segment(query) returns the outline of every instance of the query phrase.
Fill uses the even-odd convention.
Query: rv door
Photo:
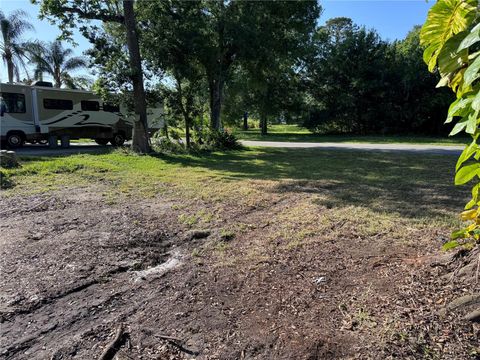
[[[43,132],[41,130],[39,116],[39,108],[37,90],[36,88],[32,88],[32,112],[35,128],[35,132],[39,133]]]

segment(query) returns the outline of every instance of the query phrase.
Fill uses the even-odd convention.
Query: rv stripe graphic
[[[62,121],[68,118],[81,113],[83,111],[75,111],[57,120],[47,123],[45,123],[45,125],[49,125],[54,124],[58,122]],[[84,116],[88,116],[89,118],[89,115],[82,115]],[[85,118],[83,121],[86,120]]]
[[[44,124],[46,125],[50,125],[56,123],[57,123],[64,120],[68,118],[70,116],[65,116],[61,118],[52,122],[46,123]]]

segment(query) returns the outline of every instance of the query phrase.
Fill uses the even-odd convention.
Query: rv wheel
[[[23,146],[24,140],[23,135],[20,133],[18,133],[14,132],[16,133],[11,133],[7,134],[7,140],[6,138],[7,145],[11,148],[18,148]]]
[[[123,145],[125,141],[125,137],[121,133],[117,133],[117,135],[116,133],[111,141],[110,141],[112,145],[117,146],[121,146]]]
[[[100,145],[104,146],[108,144],[108,139],[95,139],[95,142],[99,145]]]

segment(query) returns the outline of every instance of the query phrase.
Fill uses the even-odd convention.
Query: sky
[[[322,24],[327,20],[334,17],[349,17],[357,24],[376,29],[383,39],[388,40],[403,39],[413,26],[424,23],[429,8],[433,5],[434,1],[418,0],[326,0],[321,1],[323,12],[318,24]],[[44,41],[52,41],[60,34],[57,27],[52,25],[47,21],[41,21],[37,18],[38,14],[38,6],[31,4],[29,0],[0,0],[0,8],[7,15],[15,9],[22,9],[28,13],[35,30],[25,34],[25,40],[31,40],[38,39]],[[84,50],[88,49],[89,43],[78,33],[74,38],[79,45],[73,49],[77,55],[81,55]],[[6,66],[2,63],[0,67],[0,82],[7,82]]]

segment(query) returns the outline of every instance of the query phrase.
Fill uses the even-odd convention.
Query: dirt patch
[[[453,312],[441,314],[441,310],[458,295],[478,292],[478,284],[443,276],[452,272],[451,266],[424,259],[435,254],[448,229],[435,231],[419,226],[399,235],[383,225],[380,230],[360,221],[357,215],[341,220],[333,217],[330,209],[313,201],[308,193],[270,192],[251,205],[219,204],[203,199],[182,199],[167,193],[147,200],[120,199],[113,205],[102,199],[102,188],[86,189],[69,189],[45,195],[1,198],[0,202],[1,226],[0,256],[1,286],[0,305],[0,357],[7,359],[96,359],[113,339],[119,326],[123,325],[125,336],[117,358],[168,359],[333,359],[427,358],[466,359],[478,357],[479,325],[461,319],[464,314]]]

